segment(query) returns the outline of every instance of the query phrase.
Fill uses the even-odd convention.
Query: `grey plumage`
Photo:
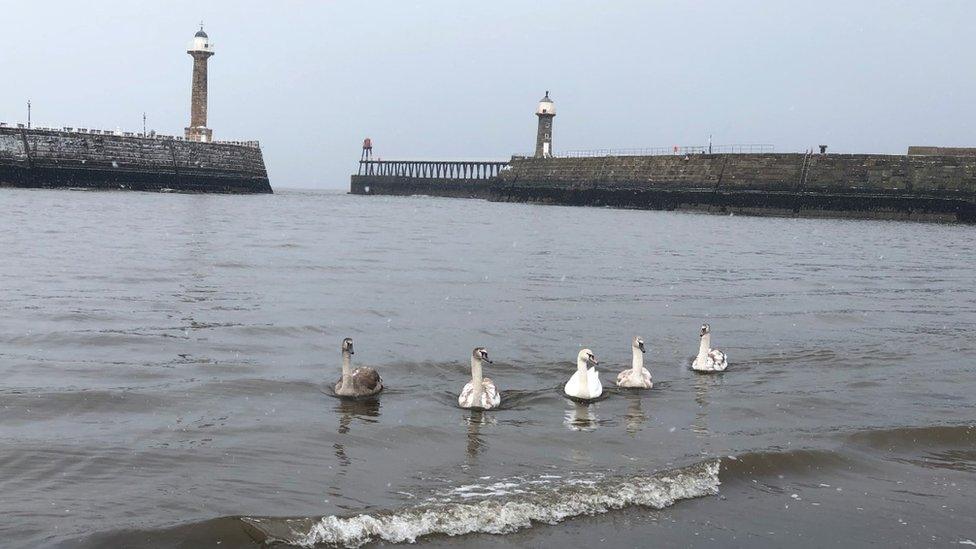
[[[354,353],[353,342],[351,338],[344,338],[341,348],[343,359],[343,369],[344,373],[334,385],[335,393],[340,396],[353,397],[363,397],[377,395],[383,388],[382,379],[374,368],[362,367],[350,371],[351,357]]]

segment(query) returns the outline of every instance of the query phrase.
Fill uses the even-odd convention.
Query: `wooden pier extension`
[[[497,177],[502,169],[509,165],[509,162],[486,161],[423,161],[409,160],[403,161],[361,160],[358,175],[363,176],[387,176],[430,179],[474,180],[483,180]]]

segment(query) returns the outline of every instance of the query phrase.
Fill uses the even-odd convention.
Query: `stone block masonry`
[[[498,176],[484,180],[457,182],[406,177],[354,176],[351,192],[360,194],[368,186],[371,194],[426,194],[438,196],[465,196],[500,201],[668,210],[692,210],[722,213],[823,217],[848,217],[976,222],[976,157],[953,156],[770,154],[717,154],[567,158],[537,158],[515,157]]]
[[[169,191],[215,193],[272,193],[261,149],[255,144],[205,143],[158,137],[127,136],[114,134],[0,127],[0,187],[123,189],[150,191]]]
[[[194,52],[193,57],[194,61],[193,68],[191,90],[191,120],[190,127],[207,127],[208,92],[208,81],[207,60],[213,54],[208,52]]]

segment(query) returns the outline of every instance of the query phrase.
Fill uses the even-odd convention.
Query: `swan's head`
[[[710,333],[710,328],[708,324],[706,323],[701,326],[700,335],[700,337],[704,337],[706,335]]]
[[[584,349],[579,352],[578,357],[578,362],[584,362],[587,364],[594,365],[594,366],[598,364],[596,357],[590,349]]]
[[[639,349],[642,353],[646,352],[644,340],[640,336],[636,336],[633,341],[633,346],[635,349]]]
[[[472,352],[472,357],[476,359],[489,364],[494,364],[489,358],[488,353],[486,349],[482,347],[475,347]]]
[[[353,340],[350,338],[345,338],[342,342],[341,349],[343,353],[347,353],[351,355],[354,354]]]

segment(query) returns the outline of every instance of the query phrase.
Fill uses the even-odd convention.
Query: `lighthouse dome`
[[[195,33],[194,37],[189,46],[188,51],[193,52],[213,52],[213,46],[207,34],[201,26],[200,30]]]
[[[547,90],[545,95],[539,102],[536,113],[538,115],[555,115],[556,113],[555,107],[554,103],[549,96],[549,92]]]

